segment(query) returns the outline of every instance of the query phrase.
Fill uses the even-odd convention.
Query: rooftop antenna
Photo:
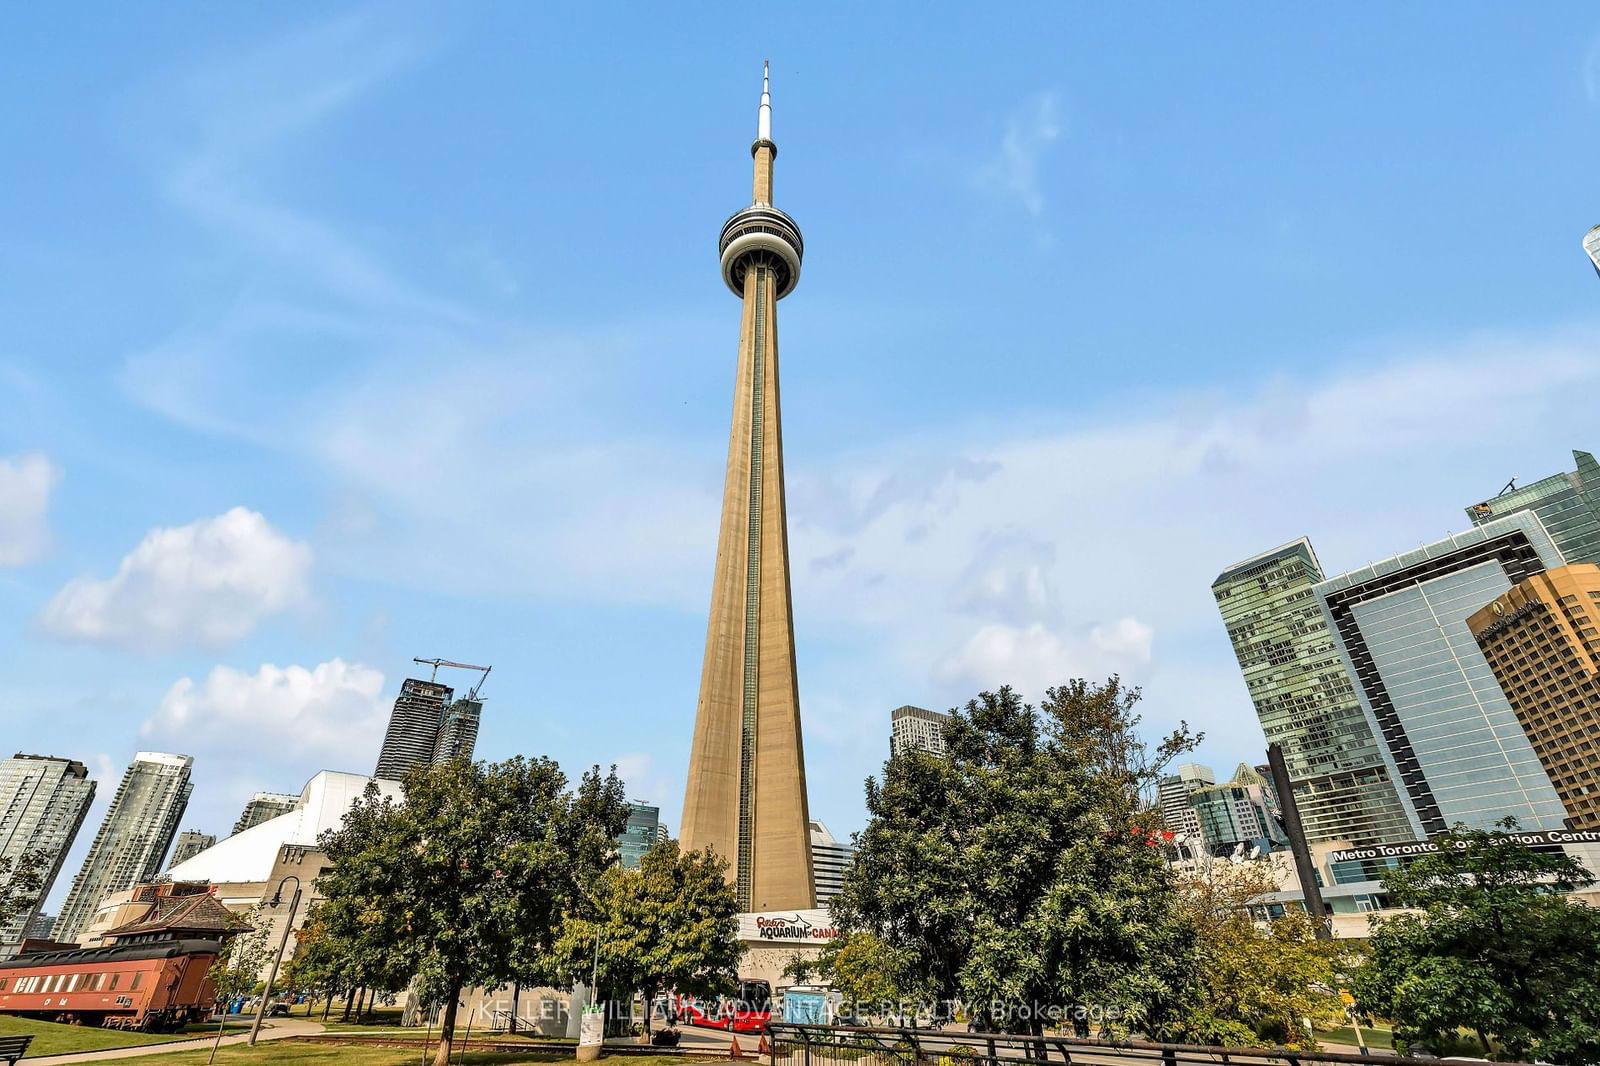
[[[1515,490],[1516,486],[1516,478],[1512,477],[1502,489],[1497,494],[1496,498],[1506,495]]]

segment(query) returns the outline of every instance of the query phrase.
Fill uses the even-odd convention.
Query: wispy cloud
[[[1062,133],[1060,95],[1052,90],[1035,94],[1009,117],[997,148],[976,172],[975,179],[979,187],[1001,199],[1018,205],[1037,218],[1045,213],[1047,201],[1042,180],[1042,166],[1046,156]]]
[[[60,476],[59,470],[44,455],[30,454],[13,457],[0,457],[0,567],[21,565],[37,561],[48,552],[51,540],[48,519],[48,511],[51,494]]]

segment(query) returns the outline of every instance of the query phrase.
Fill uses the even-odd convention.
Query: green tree
[[[814,958],[795,956],[785,968],[785,974],[802,984],[817,979],[836,989],[854,1014],[882,1015],[893,1011],[908,998],[907,988],[913,963],[905,950],[893,948],[873,933],[865,931],[842,931],[825,944],[820,954]]]
[[[1281,917],[1269,920],[1253,918],[1249,905],[1279,888],[1277,879],[1266,865],[1219,862],[1182,880],[1182,904],[1195,931],[1195,984],[1185,1009],[1164,1036],[1187,1042],[1235,1046],[1276,1045],[1315,1047],[1306,1024],[1325,1029],[1341,1024],[1346,1014],[1337,993],[1339,975],[1349,965],[1353,950],[1348,941],[1317,940],[1315,922],[1302,907],[1290,906]]]
[[[513,984],[511,1026],[514,1032],[521,984],[548,985],[560,977],[556,941],[565,918],[577,912],[591,898],[602,873],[617,864],[616,837],[626,825],[628,813],[624,785],[613,772],[604,778],[595,769],[584,775],[551,826],[550,844],[540,856],[541,867],[554,875],[525,879],[523,891],[517,898],[518,909],[499,945],[498,973]]]
[[[598,969],[597,987],[610,993],[640,993],[645,1003],[646,1031],[650,1025],[650,1005],[656,993],[672,988],[684,993],[707,994],[724,989],[740,958],[734,893],[726,878],[727,864],[708,850],[682,853],[676,840],[668,840],[646,850],[637,869],[610,868],[603,873],[590,903],[564,921],[555,950],[563,979],[588,981]]]
[[[956,714],[946,733],[946,756],[911,751],[889,759],[880,780],[867,781],[868,822],[832,912],[842,930],[872,933],[906,960],[900,992],[967,1004],[974,1026],[1032,1033],[1065,1022],[1084,1035],[1095,1019],[1110,1033],[1159,1027],[1176,1014],[1186,985],[1191,933],[1156,841],[1157,820],[1142,801],[1168,762],[1198,742],[1183,725],[1151,751],[1138,737],[1137,692],[1113,677],[1102,685],[1077,681],[1049,691],[1038,712],[1008,688],[981,695]]]
[[[403,801],[383,797],[371,786],[340,828],[324,835],[320,844],[336,865],[320,882],[330,904],[323,914],[333,935],[343,940],[355,969],[363,975],[413,973],[423,1000],[444,1003],[435,1066],[448,1066],[461,991],[471,986],[497,987],[516,977],[518,967],[527,963],[527,943],[549,942],[566,904],[583,890],[571,881],[586,867],[567,852],[570,846],[603,835],[608,839],[622,830],[628,816],[619,779],[591,770],[575,793],[567,791],[567,779],[552,759],[518,757],[498,764],[463,761],[412,769],[402,782]]]
[[[34,850],[15,856],[0,856],[0,928],[31,911],[42,890],[47,860],[45,852]]]
[[[1531,850],[1512,839],[1515,822],[1508,819],[1494,832],[1458,827],[1437,839],[1440,851],[1416,860],[1385,878],[1385,888],[1394,904],[1416,912],[1372,916],[1368,958],[1356,972],[1353,990],[1363,1010],[1394,1019],[1396,1038],[1410,1045],[1447,1046],[1460,1028],[1475,1032],[1487,1052],[1493,1041],[1507,1058],[1574,1064],[1600,1061],[1600,911],[1567,898],[1564,893],[1595,883],[1588,869],[1564,852]]]
[[[261,980],[271,961],[270,922],[257,907],[239,917],[238,926],[207,972],[207,978],[213,983],[215,1001],[220,1015],[217,1037],[213,1044],[209,1061],[214,1060],[226,1021],[226,1004],[237,997],[249,994]]]

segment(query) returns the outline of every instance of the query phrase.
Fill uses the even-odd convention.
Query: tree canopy
[[[1195,932],[1195,989],[1174,1024],[1161,1035],[1186,1042],[1243,1046],[1264,1044],[1297,1047],[1315,1046],[1305,1023],[1324,1030],[1342,1023],[1346,1012],[1338,995],[1339,976],[1352,957],[1353,947],[1348,941],[1318,940],[1316,924],[1304,907],[1290,905],[1278,919],[1261,919],[1251,914],[1251,905],[1280,886],[1270,866],[1219,861],[1183,878],[1180,885],[1182,905]]]
[[[43,851],[26,851],[17,856],[0,856],[0,929],[30,911],[41,895],[48,856]]]
[[[1516,824],[1508,819],[1498,831],[1475,830],[1460,826],[1438,839],[1439,850],[1393,872],[1383,882],[1394,904],[1417,912],[1372,917],[1368,959],[1355,973],[1353,990],[1363,1010],[1394,1019],[1396,1038],[1413,1046],[1446,1047],[1460,1028],[1477,1033],[1487,1052],[1493,1043],[1504,1057],[1567,1064],[1600,1062],[1600,911],[1567,898],[1564,893],[1595,883],[1583,865],[1562,851],[1537,851],[1518,844],[1510,835]]]
[[[365,984],[383,988],[382,978],[414,974],[424,1000],[445,1004],[436,1064],[447,1066],[461,989],[476,985],[495,987],[537,970],[564,914],[591,887],[585,882],[611,859],[612,839],[627,823],[622,781],[593,767],[571,792],[558,765],[550,759],[517,757],[501,763],[454,762],[415,768],[403,778],[403,801],[385,798],[371,785],[340,828],[323,835],[321,845],[336,865],[319,883],[328,899],[317,911],[352,971]]]
[[[1066,1023],[1085,1035],[1094,1021],[1111,1033],[1159,1027],[1175,1017],[1187,985],[1192,933],[1178,902],[1172,874],[1156,845],[1157,817],[1143,801],[1168,762],[1198,742],[1183,725],[1151,750],[1138,738],[1137,692],[1113,677],[1100,685],[1079,681],[1049,691],[1037,711],[1009,688],[981,695],[956,712],[946,732],[946,756],[913,751],[895,755],[866,787],[869,820],[832,911],[840,928],[877,936],[905,965],[894,984],[905,994],[963,1005],[974,1026],[1028,1032]]]
[[[613,992],[640,992],[648,1006],[656,992],[671,988],[683,992],[704,994],[723,990],[739,961],[741,948],[737,939],[736,898],[726,879],[726,863],[708,850],[681,852],[677,840],[667,840],[645,851],[637,869],[609,868],[600,877],[593,897],[564,921],[554,952],[563,979],[588,982],[597,973],[597,988]]]

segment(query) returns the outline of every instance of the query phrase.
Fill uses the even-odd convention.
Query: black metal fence
[[[772,1023],[769,1036],[769,1066],[1033,1066],[1251,1066],[1330,1066],[1334,1064],[1393,1066],[1438,1066],[1448,1060],[1303,1051],[1285,1048],[1241,1048],[1134,1041],[1099,1040],[1052,1035],[1031,1036],[948,1030],[803,1025]]]

